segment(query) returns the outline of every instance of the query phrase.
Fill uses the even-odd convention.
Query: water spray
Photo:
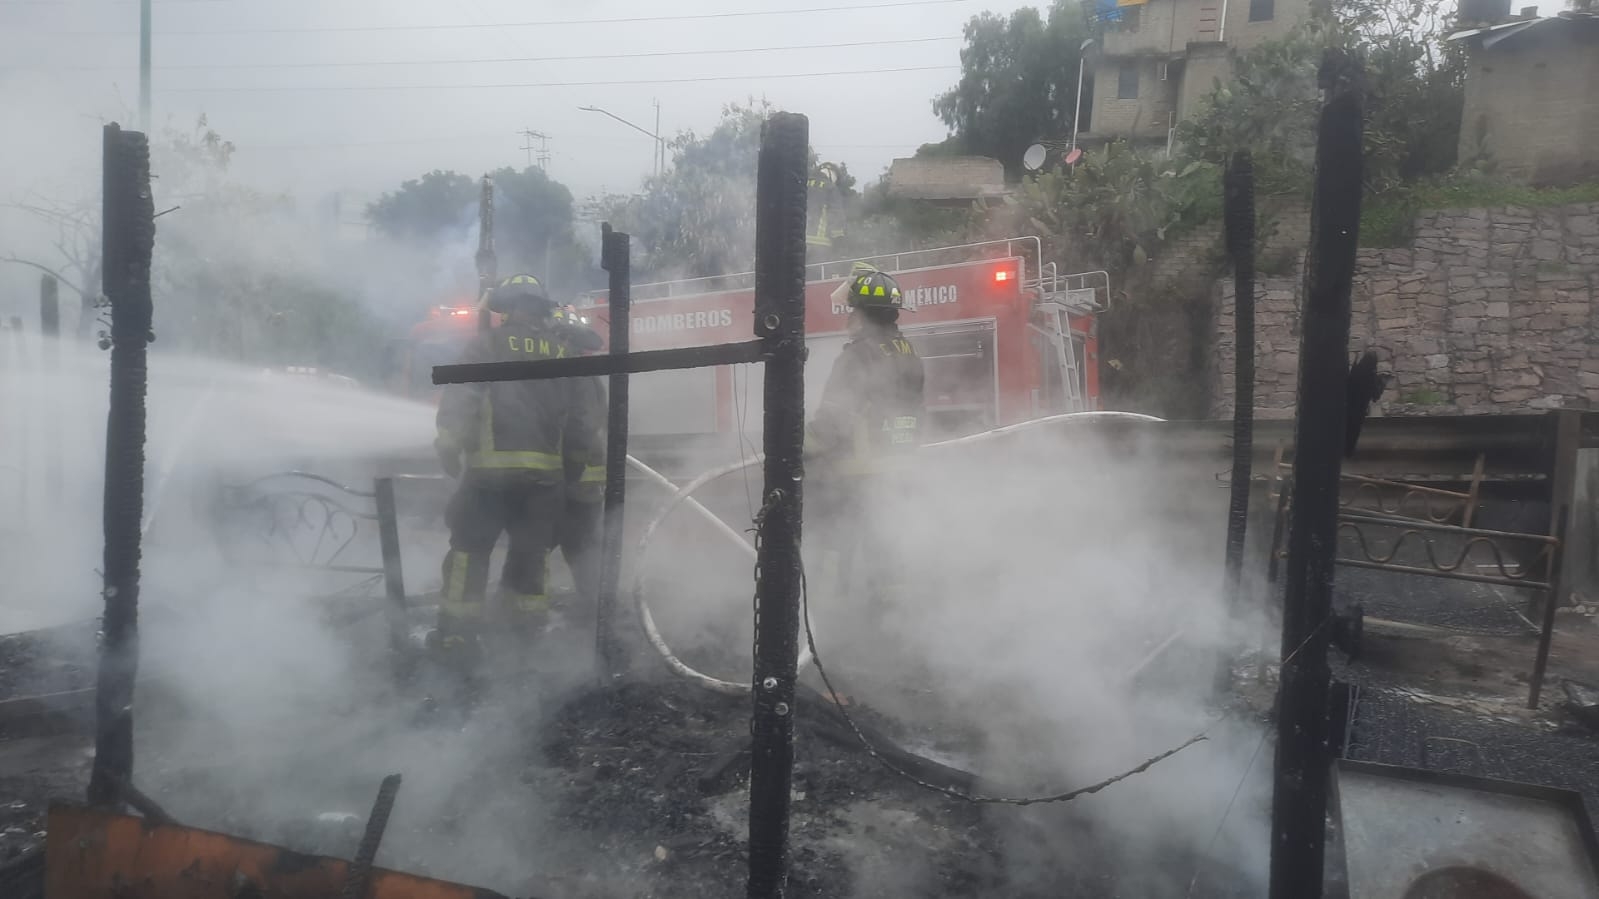
[[[757,453],[753,457],[706,471],[681,487],[633,457],[628,457],[628,463],[656,483],[674,492],[647,523],[638,541],[632,593],[641,624],[649,641],[672,672],[712,691],[732,695],[743,695],[751,691],[748,683],[725,680],[699,671],[682,661],[661,635],[645,597],[644,580],[644,561],[657,530],[678,506],[686,504],[753,559],[756,551],[738,532],[693,497],[695,493],[717,480],[763,463],[765,455]],[[963,446],[1004,437],[1055,424],[1112,421],[1139,422],[1162,422],[1159,418],[1137,413],[1110,411],[1093,411],[1060,414],[925,445],[924,450]],[[1177,641],[1180,631],[1167,638],[1139,665],[1130,670],[1126,678],[1134,677]],[[809,645],[802,645],[797,655],[797,666],[802,672],[814,659]]]

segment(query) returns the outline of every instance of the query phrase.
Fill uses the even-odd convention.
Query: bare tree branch
[[[9,262],[31,267],[54,277],[63,285],[75,292],[81,297],[87,298],[86,292],[56,271],[42,264],[29,260],[20,258],[14,255],[0,257],[0,263]]]

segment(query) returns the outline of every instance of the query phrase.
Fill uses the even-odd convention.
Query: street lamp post
[[[656,108],[657,122],[655,133],[606,110],[592,106],[580,106],[579,110],[599,113],[611,118],[652,138],[655,142],[654,169],[658,176],[664,163],[665,147],[663,139],[658,135],[659,125],[659,107],[657,103]]]
[[[1076,88],[1076,98],[1074,108],[1073,128],[1071,142],[1071,150],[1076,151],[1077,144],[1083,84],[1085,69],[1086,51],[1094,43],[1094,39],[1090,38],[1082,41],[1079,50],[1079,70]]]
[[[150,127],[151,93],[151,33],[152,27],[151,0],[141,0],[140,11],[140,85],[139,106],[141,130],[148,134]]]

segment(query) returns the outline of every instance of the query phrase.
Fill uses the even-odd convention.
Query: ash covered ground
[[[396,714],[380,726],[357,714],[331,744],[347,747],[329,759],[327,738],[297,754],[279,742],[269,751],[199,763],[159,735],[182,718],[181,703],[164,693],[158,668],[144,691],[139,760],[143,787],[182,822],[348,857],[378,777],[392,767],[408,778],[379,861],[386,866],[491,886],[518,897],[737,896],[743,894],[749,701],[705,691],[662,671],[649,656],[636,656],[635,677],[608,691],[569,684],[547,696],[535,677],[484,702],[467,717],[428,707],[423,684],[385,696],[349,697],[350,705],[382,701]],[[1100,818],[1118,788],[1075,806],[1035,809],[975,805],[932,794],[882,767],[830,716],[802,706],[797,721],[791,894],[798,896],[1183,896],[1249,896],[1248,878],[1183,846],[1130,845],[1121,831]],[[1527,635],[1482,626],[1519,602],[1512,594],[1442,581],[1362,572],[1340,578],[1340,600],[1360,602],[1381,619],[1368,628],[1363,659],[1338,671],[1362,687],[1349,752],[1352,757],[1566,787],[1599,801],[1599,737],[1562,709],[1561,678],[1590,679],[1599,633],[1588,617],[1564,610],[1543,711],[1520,710],[1534,643]],[[47,685],[54,703],[6,719],[0,738],[0,859],[15,860],[41,841],[47,802],[81,797],[92,746],[83,707],[70,697],[92,683],[93,624],[0,637],[4,699],[31,696]],[[434,781],[412,745],[395,754],[384,752],[402,718],[403,739],[437,749],[441,767],[464,745],[485,750],[480,765],[463,776]],[[900,721],[855,704],[860,720],[903,745],[925,747],[938,739],[937,727]],[[1254,764],[1270,766],[1270,748],[1243,738],[1229,751],[1260,754]],[[1456,625],[1455,636],[1397,628],[1386,622],[1426,626]],[[1193,661],[1177,653],[1166,667],[1181,672]],[[262,790],[277,782],[284,797]]]
[[[994,527],[1037,505],[1037,478],[990,475],[950,501],[965,517],[927,515],[904,541],[928,554],[904,567],[944,578],[902,642],[862,639],[838,605],[816,595],[818,645],[852,713],[893,743],[991,778],[987,792],[1035,794],[1083,786],[1124,771],[1206,727],[1209,740],[1103,792],[1059,806],[976,805],[930,792],[883,768],[835,718],[804,704],[797,711],[791,896],[1231,897],[1263,895],[1271,749],[1267,736],[1273,685],[1242,670],[1228,708],[1213,708],[1207,695],[1215,661],[1205,647],[1183,638],[1132,681],[1126,674],[1161,638],[1213,609],[1192,585],[1215,582],[1213,531],[1173,526],[1152,534],[1148,522],[1219,521],[1214,497],[1146,491],[1110,496],[1091,523],[1065,513],[1052,530],[1030,520],[1004,533],[1006,553],[952,553],[950,547],[992,546]],[[260,583],[242,590],[230,570],[170,577],[155,562],[144,606],[135,781],[181,823],[349,858],[380,779],[396,771],[405,778],[377,863],[526,897],[731,897],[744,894],[750,702],[702,690],[668,672],[625,615],[633,667],[624,683],[601,692],[591,679],[592,624],[572,609],[566,630],[525,651],[468,711],[427,675],[397,680],[390,672],[380,590],[307,598]],[[1364,656],[1339,674],[1362,685],[1350,755],[1571,787],[1599,797],[1599,740],[1560,711],[1560,677],[1599,681],[1590,619],[1562,612],[1545,710],[1520,711],[1535,642],[1515,629],[1514,597],[1447,581],[1339,570],[1339,597],[1392,624],[1369,624]],[[81,798],[88,773],[94,622],[0,638],[0,863],[39,846],[48,801]],[[647,593],[670,640],[692,664],[734,679],[749,670],[749,563],[680,521],[670,529],[682,545],[652,556]],[[441,540],[420,539],[419,560],[405,569],[424,580]]]
[[[659,670],[606,690],[577,689],[550,703],[530,682],[524,691],[499,692],[466,717],[419,702],[407,707],[408,737],[450,747],[465,741],[489,750],[478,769],[450,783],[441,802],[424,766],[405,771],[408,785],[423,797],[402,795],[378,862],[385,866],[496,887],[511,895],[594,899],[617,896],[698,897],[744,894],[750,702],[745,698],[713,694]],[[823,897],[890,896],[1180,896],[1198,870],[1209,872],[1195,896],[1246,896],[1223,868],[1179,847],[1167,848],[1167,877],[1139,870],[1153,847],[1131,845],[1087,811],[979,806],[938,796],[887,770],[814,703],[798,712],[792,820],[792,895]],[[163,716],[181,713],[155,680],[144,692],[140,764],[142,787],[181,822],[340,856],[352,854],[366,800],[338,760],[279,750],[267,756],[189,764],[179,748],[162,746]],[[47,802],[81,798],[92,746],[84,716],[70,710],[15,720],[0,743],[0,826],[6,860],[15,859],[40,842]],[[14,698],[36,668],[90,670],[91,625],[0,639],[11,676],[5,698]],[[353,764],[378,774],[382,734],[354,727],[342,740]],[[864,706],[851,707],[863,724],[906,744],[927,745],[938,735],[899,725]],[[321,804],[284,804],[261,792],[260,784],[275,782],[294,795],[322,791]],[[485,832],[482,819],[511,808],[503,831]],[[426,816],[407,814],[408,798],[429,808]],[[502,739],[511,731],[531,735],[526,742]]]

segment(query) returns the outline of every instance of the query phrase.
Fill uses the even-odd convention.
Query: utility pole
[[[665,164],[665,144],[660,138],[660,116],[661,108],[658,98],[653,101],[655,109],[655,159],[654,174],[658,177]]]
[[[149,134],[151,113],[151,86],[152,52],[151,48],[152,14],[152,0],[141,0],[140,5],[140,131]]]
[[[535,162],[533,140],[537,139],[539,142],[536,159],[540,170],[547,173],[548,164],[551,157],[548,147],[549,137],[543,133],[525,128],[520,133],[527,139],[527,143],[521,148],[528,152],[528,164],[530,168]]]

